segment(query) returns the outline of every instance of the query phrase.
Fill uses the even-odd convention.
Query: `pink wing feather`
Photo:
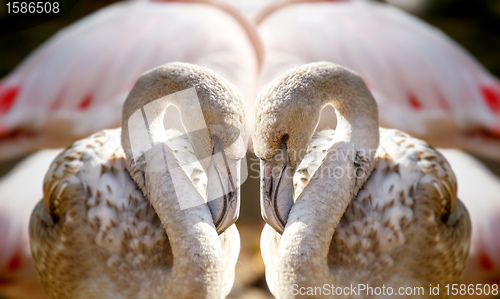
[[[217,7],[205,4],[168,2],[164,3],[133,1],[109,6],[60,31],[35,51],[7,77],[0,82],[0,160],[5,159],[44,147],[63,146],[76,139],[102,129],[119,126],[121,119],[121,106],[128,92],[139,75],[150,68],[172,61],[182,61],[207,66],[233,83],[250,99],[253,95],[259,64],[254,44],[255,40],[248,27],[232,14]]]
[[[383,126],[398,128],[438,146],[450,146],[462,148],[500,160],[500,82],[487,72],[471,55],[439,30],[392,6],[362,1],[333,3],[323,2],[286,5],[270,14],[261,21],[259,28],[266,55],[263,71],[262,83],[266,83],[292,66],[322,60],[335,62],[357,71],[365,80],[374,94],[379,106],[380,121]]]
[[[43,196],[42,187],[43,178],[54,158],[60,153],[60,150],[46,150],[40,151],[27,158],[20,163],[8,174],[0,179],[0,297],[5,296],[16,298],[46,298],[38,277],[31,254],[29,240],[28,227],[32,209]]]
[[[462,281],[465,283],[479,283],[500,284],[500,209],[500,179],[492,173],[480,162],[469,155],[458,150],[452,149],[439,149],[442,153],[451,164],[456,175],[458,184],[458,196],[465,204],[469,212],[472,223],[472,230],[471,247],[469,257]]]

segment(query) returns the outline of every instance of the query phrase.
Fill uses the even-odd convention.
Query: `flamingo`
[[[37,49],[10,74],[0,81],[0,160],[5,160],[47,147],[61,147],[101,129],[118,127],[121,121],[119,111],[127,94],[140,74],[153,67],[172,61],[183,61],[209,67],[237,86],[246,98],[252,98],[262,57],[256,32],[249,22],[236,10],[221,4],[213,5],[206,1],[186,1],[165,3],[149,1],[128,1],[108,6],[63,29]]]
[[[231,84],[206,68],[185,63],[170,63],[144,73],[137,81],[124,104],[122,129],[105,130],[76,142],[55,159],[46,175],[44,185],[44,198],[35,206],[30,223],[30,241],[35,264],[45,290],[50,298],[110,297],[145,298],[224,298],[228,294],[234,279],[234,269],[239,251],[239,235],[234,225],[239,211],[239,162],[246,152],[244,144],[245,124],[243,99]],[[174,130],[164,130],[163,125],[164,111],[170,104],[179,109],[187,135]],[[217,152],[222,158],[212,157],[208,163],[190,163],[194,157]],[[209,200],[214,188],[225,190],[206,205],[201,190]],[[205,121],[212,135],[197,126]],[[147,117],[147,122],[137,122],[143,111]],[[197,99],[202,108],[197,112],[195,106]],[[193,94],[177,92],[190,88]],[[145,147],[145,140],[150,140],[151,148]],[[195,102],[190,102],[188,97],[194,95]]]
[[[62,30],[35,51],[9,75],[0,81],[0,161],[46,147],[64,147],[76,140],[102,129],[120,126],[121,114],[117,113],[138,76],[147,69],[169,61],[186,61],[209,67],[237,85],[242,92],[252,94],[262,58],[258,49],[259,43],[255,30],[239,13],[227,5],[210,3],[206,1],[185,1],[164,3],[131,1],[111,5],[92,14]],[[0,216],[2,240],[9,240],[0,246],[0,293],[9,296],[34,298],[35,294],[43,297],[29,249],[27,228],[30,211],[41,197],[43,174],[61,149],[52,151],[36,153],[19,166],[0,182],[0,203],[3,208]],[[16,195],[13,189],[31,186],[25,193]],[[177,119],[168,109],[166,119]]]
[[[447,161],[426,143],[398,130],[379,128],[376,103],[361,77],[349,69],[327,62],[318,62],[293,68],[264,87],[257,98],[253,140],[255,153],[261,160],[261,207],[267,224],[261,236],[261,248],[266,268],[266,279],[273,295],[279,298],[294,298],[293,289],[299,287],[315,287],[330,284],[343,287],[358,283],[395,288],[440,285],[440,297],[447,298],[444,285],[459,282],[469,251],[471,228],[469,216],[463,204],[456,196],[456,179]],[[333,105],[337,114],[337,130],[323,131],[311,142],[322,108],[327,105]],[[296,187],[302,192],[294,199],[294,171],[309,173],[310,179],[298,180],[305,185]],[[353,294],[342,294],[346,298]]]
[[[110,64],[103,63],[101,68],[96,67],[88,57],[105,56],[107,55],[108,61],[112,60],[117,61],[116,52],[111,50],[112,48],[108,46],[105,42],[110,40],[114,41],[113,45],[119,44],[121,40],[116,39],[115,36],[119,34],[123,34],[123,31],[120,31],[115,24],[129,24],[130,28],[134,27],[133,22],[138,22],[139,17],[135,18],[126,18],[124,14],[130,14],[130,16],[134,15],[130,2],[125,4],[118,4],[101,11],[74,25],[67,28],[48,42],[28,58],[23,65],[29,64],[35,66],[31,69],[20,67],[8,77],[3,79],[2,83],[8,82],[15,74],[22,73],[26,76],[30,75],[31,70],[36,74],[47,71],[47,69],[53,70],[57,69],[67,75],[68,71],[65,71],[65,66],[77,64],[79,69],[82,71],[76,75],[82,76],[82,78],[86,80],[83,76],[101,78],[102,70],[104,69],[110,68]],[[65,96],[56,101],[69,104],[63,109],[58,109],[57,105],[49,110],[41,101],[42,105],[37,105],[37,98],[33,98],[25,103],[17,103],[19,93],[19,89],[13,88],[9,88],[10,85],[0,84],[0,103],[2,103],[0,111],[0,124],[2,124],[4,115],[12,115],[12,107],[17,106],[17,116],[9,118],[15,123],[18,123],[19,125],[8,126],[4,124],[0,126],[2,132],[3,138],[1,138],[0,143],[6,144],[7,153],[3,158],[0,154],[0,159],[4,159],[19,154],[24,153],[27,151],[31,151],[36,148],[41,148],[47,145],[47,140],[51,140],[55,142],[52,146],[62,145],[66,145],[70,140],[64,141],[67,136],[64,134],[68,133],[72,136],[69,137],[72,141],[80,136],[80,133],[72,135],[71,130],[65,130],[62,135],[57,130],[61,128],[54,121],[50,128],[45,128],[43,123],[45,120],[52,121],[54,115],[58,117],[70,122],[74,120],[78,122],[80,118],[76,116],[82,112],[78,103],[82,104],[84,113],[88,107],[92,108],[94,105],[99,106],[101,102],[110,101],[111,97],[99,97],[97,102],[93,97],[91,101],[86,101],[82,98],[80,102],[75,98]],[[223,5],[215,5],[219,8],[221,8],[225,11],[236,17],[237,17],[236,22],[242,25],[243,30],[249,36],[234,36],[232,40],[241,40],[240,42],[236,42],[232,45],[233,49],[239,50],[238,45],[251,44],[257,51],[251,55],[242,55],[240,59],[233,59],[239,63],[254,61],[253,56],[257,56],[257,66],[262,58],[262,52],[259,51],[259,42],[255,35],[253,28],[244,20],[231,10]],[[158,8],[163,7],[156,13],[160,14],[160,10],[164,13],[163,10],[167,10],[167,6],[172,10],[172,15],[174,10],[180,7],[196,7],[200,10],[205,7],[211,5],[208,1],[202,1],[206,3],[193,4],[183,3],[174,3],[173,7],[170,3],[158,3],[152,4],[147,2],[140,5],[146,7],[146,6]],[[73,40],[78,40],[79,36],[75,30],[76,27],[82,28],[79,31],[84,31],[89,28],[93,31],[86,35],[81,35],[88,38],[87,42],[85,43],[87,47],[95,46],[98,50],[93,50],[88,48],[68,47],[74,44]],[[481,129],[477,131],[484,135],[482,137],[472,136],[477,133],[475,127],[471,127],[473,132],[469,132],[470,130],[466,129],[468,140],[472,140],[472,142],[476,142],[478,140],[490,139],[492,131],[488,129],[483,130]],[[274,17],[274,14],[266,13],[262,13],[262,9],[260,13],[252,13],[253,15],[260,14],[261,19],[266,19],[263,24],[261,20],[259,21],[261,34],[265,42],[269,42],[269,38],[265,35],[266,30],[263,29],[263,25]],[[218,64],[214,63],[208,63],[206,65],[216,69],[218,73],[225,74],[232,71],[237,75],[241,73],[246,73],[243,71],[234,71],[239,68],[230,66],[221,69],[221,63]],[[104,29],[99,27],[99,31],[94,30],[94,28],[99,26],[91,26],[91,22],[96,22],[101,19],[103,24],[109,24],[106,26],[115,28],[114,31],[110,30],[113,28],[108,28],[106,32],[112,32],[114,33],[104,37],[105,33]],[[488,103],[495,103],[495,92],[488,92],[489,88],[486,88],[484,93],[487,97]],[[87,120],[92,120],[92,125],[98,125],[107,119],[105,118],[94,118],[90,117],[90,112],[86,117]],[[116,102],[123,102],[126,94],[132,83],[126,83],[128,84],[124,92],[121,92],[120,99],[115,102],[117,107],[121,104]],[[151,38],[149,40],[159,43],[161,39],[155,40],[152,35],[160,33],[152,30],[146,30],[141,35],[148,34]],[[58,78],[62,78],[61,82],[69,83],[73,86],[76,84],[70,82],[71,76],[61,76],[56,77]],[[413,24],[415,28],[419,28],[423,24],[423,28],[418,29],[423,30],[430,27],[421,22],[417,21]],[[462,113],[467,113],[472,112],[471,114],[477,113],[478,109],[461,109]],[[129,46],[130,51],[128,56],[132,56],[139,51],[139,47],[132,49]],[[106,21],[111,16],[111,11],[115,11],[115,18],[116,22]],[[53,59],[44,63],[41,56],[38,55],[45,53],[46,57]],[[450,43],[444,36],[445,42],[443,42],[452,48],[456,48],[456,44]],[[3,259],[5,261],[15,261],[17,256],[9,256]],[[249,75],[244,77],[247,82],[251,82],[255,75]],[[490,76],[483,69],[478,70],[478,72],[483,75],[479,77]],[[35,85],[30,85],[32,83],[36,83],[39,78],[33,78],[28,85],[29,88]],[[130,35],[130,43],[132,46],[137,45],[131,40],[139,37]],[[40,137],[44,135],[48,131],[50,136],[54,136],[55,138]],[[223,28],[227,28],[233,26],[229,24],[235,20],[227,22],[227,26],[220,26]],[[61,53],[77,53],[75,54],[62,57]],[[135,64],[130,64],[131,61],[139,63],[136,59],[129,59],[127,64],[133,65]],[[203,24],[204,28],[209,28],[210,22],[207,22]],[[174,17],[178,17],[178,14],[167,19],[173,23]],[[403,14],[399,13],[401,18],[412,18]],[[231,18],[227,14],[221,13],[225,16],[219,19]],[[32,185],[41,184],[41,176],[38,182],[33,182]],[[116,71],[122,76],[116,76],[121,78],[125,72],[121,71]],[[443,88],[450,85],[444,83],[438,87]],[[8,197],[1,196],[0,200],[9,200]],[[384,69],[375,71],[375,77]],[[85,72],[86,68],[91,70],[98,69],[97,71]],[[478,149],[485,149],[490,147],[477,146]],[[443,38],[442,34],[438,33],[436,38]],[[478,101],[476,105],[484,105],[484,102]],[[321,29],[325,30],[328,28],[317,28],[318,31],[310,31],[313,32],[317,32]],[[97,36],[103,34],[103,38],[92,38]],[[370,25],[373,27],[378,26],[378,22]],[[248,51],[252,52],[253,49],[240,51],[242,53]],[[33,62],[27,63],[32,60],[37,60],[36,66]],[[144,67],[144,70],[153,66],[153,64]],[[46,86],[55,86],[55,81]],[[46,102],[53,103],[55,99],[50,99]],[[413,112],[413,109],[406,109],[405,112]],[[409,34],[405,37],[411,38],[415,35]],[[232,80],[231,75],[225,75],[228,79]],[[24,114],[23,111],[30,111],[31,114]],[[94,87],[97,89],[101,88],[96,83]],[[161,63],[170,60],[167,56],[166,60],[161,61]],[[429,56],[429,53],[433,54],[430,50],[425,53]],[[364,76],[362,70],[356,70]],[[62,90],[63,88],[56,85],[57,89]],[[377,100],[381,97],[376,93],[376,98]],[[85,135],[89,134],[94,131],[89,130]],[[422,82],[425,83],[427,78],[424,77]],[[112,126],[116,126],[120,123],[118,121]],[[239,3],[231,3],[238,7]],[[172,45],[168,45],[168,49],[172,49]],[[240,88],[245,89],[242,86],[247,84],[241,84]],[[394,97],[389,100],[399,100]],[[281,8],[281,4],[276,6],[277,8]],[[146,16],[146,12],[143,12],[142,16]],[[225,36],[218,36],[219,40]],[[59,42],[58,41],[63,38],[64,37],[64,41]],[[272,74],[265,77],[272,78]],[[421,109],[425,109],[427,107],[423,105]],[[471,249],[471,253],[478,252]],[[263,18],[264,14],[270,17]],[[463,106],[457,106],[456,109],[459,109]],[[196,46],[192,46],[192,48],[201,48]],[[32,201],[39,199],[33,197]],[[111,65],[111,68],[116,67],[116,65]],[[287,1],[276,1],[279,2],[284,3]],[[351,4],[344,3],[345,7],[346,6]],[[285,13],[282,11],[276,11],[279,13]],[[46,111],[46,117],[42,117]],[[101,15],[100,19],[95,16]],[[208,39],[204,44],[211,41]],[[338,62],[344,64],[343,60]],[[350,67],[356,69],[355,65]],[[61,38],[62,33],[66,34]],[[79,108],[73,109],[76,105]],[[466,183],[471,181],[463,180]],[[387,56],[392,58],[392,54]],[[137,72],[137,76],[142,70]],[[90,103],[87,107],[85,103]],[[339,4],[330,4],[333,6]],[[238,54],[236,50],[235,57]],[[100,108],[96,107],[94,108],[97,110]],[[392,11],[397,9],[391,8]],[[57,75],[54,71],[52,74]],[[448,97],[443,100],[447,101]],[[332,116],[331,110],[329,115]],[[186,3],[190,1],[182,1]],[[373,4],[365,4],[369,6]],[[211,7],[216,11],[215,7]],[[261,8],[253,10],[257,11]],[[316,14],[316,16],[320,16],[320,14]],[[148,17],[144,17],[144,19],[148,19]],[[421,114],[425,114],[423,110]],[[36,118],[37,122],[33,122]],[[55,127],[56,131],[52,131]],[[43,128],[40,130],[35,128]],[[1,191],[0,195],[4,195]],[[430,30],[435,32],[435,29]],[[439,43],[436,43],[436,48]],[[323,110],[328,112],[328,109]],[[77,129],[82,131],[82,128]],[[204,37],[209,35],[207,33]],[[322,120],[326,119],[324,116]],[[472,249],[475,248],[473,244]],[[196,2],[195,0],[190,2]],[[378,6],[382,9],[382,6]],[[331,22],[333,20],[327,20]],[[85,27],[83,25],[85,21]],[[420,52],[421,55],[424,52]],[[206,63],[205,61],[200,63]],[[464,86],[462,83],[460,86]],[[249,86],[248,89],[252,89]],[[462,142],[468,142],[467,140]],[[17,217],[20,219],[23,217]],[[167,22],[166,19],[163,21]],[[163,55],[164,52],[160,53]],[[287,24],[291,26],[292,24]],[[56,41],[57,46],[55,46]],[[162,47],[166,49],[167,47]],[[420,86],[425,86],[424,84]],[[470,147],[475,147],[471,145]],[[27,184],[32,184],[28,182]],[[0,274],[3,278],[4,276]],[[291,6],[287,8],[291,8]],[[73,32],[73,34],[69,33]],[[50,133],[54,132],[54,134]]]
[[[498,178],[464,152],[448,151],[441,147],[459,148],[495,160],[500,159],[500,85],[498,79],[491,75],[465,50],[439,30],[392,6],[368,1],[338,1],[332,4],[321,1],[283,1],[262,11],[257,20],[266,55],[261,78],[262,84],[269,81],[290,67],[316,61],[331,61],[353,69],[361,75],[371,90],[379,107],[381,125],[402,130],[422,139],[443,151],[456,173],[459,184],[458,194],[470,212],[473,226],[470,256],[462,281],[489,284],[497,282],[500,277],[500,264],[496,253],[500,251],[500,245],[494,236],[498,226],[496,220],[500,215],[500,208],[496,190],[500,187]],[[319,128],[334,126],[335,112],[327,106],[322,113]],[[475,180],[470,179],[473,172]]]

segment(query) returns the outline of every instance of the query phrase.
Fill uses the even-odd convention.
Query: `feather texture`
[[[223,168],[211,159],[210,166],[201,166],[198,152],[214,144],[221,146],[227,140],[226,131],[211,132],[210,142],[200,143],[199,137],[193,141],[190,135],[163,127],[163,117],[168,106],[173,105],[179,110],[186,130],[190,133],[189,127],[195,121],[207,121],[206,126],[230,124],[244,135],[244,111],[242,99],[233,86],[207,68],[184,63],[170,63],[156,68],[142,75],[127,98],[123,109],[124,119],[122,129],[104,130],[76,142],[60,154],[50,166],[44,180],[44,197],[34,209],[30,223],[30,241],[33,258],[43,286],[50,298],[221,298],[228,295],[234,280],[234,270],[239,252],[239,235],[234,223],[237,218],[239,206],[239,189],[234,190],[212,200],[216,202],[223,200],[227,207],[223,208],[207,203],[210,167]],[[239,175],[238,168],[234,165],[244,152],[243,143],[239,143],[227,152],[228,157],[223,172],[235,168],[234,176]],[[148,122],[141,123],[134,115],[142,116],[141,109],[148,111]],[[191,93],[173,93],[184,85],[192,87]],[[200,105],[199,115],[193,112],[195,103]],[[211,184],[227,184],[222,180],[213,180]],[[139,142],[143,151],[136,156]],[[148,140],[154,142],[146,149]],[[216,220],[222,216],[221,226]],[[229,176],[230,183],[234,184],[233,177]],[[185,207],[186,202],[194,204]],[[202,115],[201,107],[206,109]]]
[[[46,174],[44,186],[44,200],[40,201],[34,210],[30,227],[31,247],[38,271],[43,273],[42,282],[48,294],[55,298],[70,298],[74,293],[87,296],[110,297],[118,296],[148,298],[165,298],[172,295],[162,279],[169,275],[174,261],[168,237],[152,205],[143,195],[126,170],[124,154],[120,142],[120,129],[102,131],[77,142],[57,157]],[[228,294],[234,280],[234,269],[239,251],[239,235],[234,225],[220,237],[226,259],[224,265],[224,294]],[[196,182],[198,190],[206,190],[206,177],[203,179],[204,172],[195,167],[185,169],[192,182]],[[177,143],[171,148],[174,155],[180,148],[185,153],[194,153],[188,139],[175,138]],[[180,132],[166,131],[168,138],[179,137]],[[94,273],[90,278],[82,279],[79,275]],[[180,161],[179,165],[187,164]]]
[[[376,153],[375,167],[368,180],[348,206],[335,230],[328,253],[328,266],[331,274],[330,283],[335,282],[340,285],[348,285],[354,283],[368,284],[373,287],[380,285],[391,286],[396,290],[402,286],[416,287],[440,284],[444,288],[444,284],[458,281],[463,271],[469,250],[469,241],[471,232],[468,213],[464,206],[456,197],[456,179],[445,158],[422,141],[396,130],[380,129],[381,144]],[[328,173],[316,173],[334,142],[334,130],[320,131],[308,148],[308,152],[298,167],[294,177],[296,197],[303,193],[313,192],[306,187],[311,178],[322,179],[327,185]],[[279,281],[278,260],[281,236],[267,225],[263,232],[261,242],[262,253],[266,267],[266,279],[273,294],[281,298],[288,298],[278,291]],[[450,208],[453,204],[455,211],[450,215]],[[440,289],[440,294],[445,293],[445,289]],[[310,286],[304,281],[304,286]],[[447,217],[443,222],[443,216]]]

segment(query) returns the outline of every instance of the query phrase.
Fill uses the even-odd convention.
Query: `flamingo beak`
[[[219,235],[223,233],[228,228],[235,223],[239,216],[240,204],[240,190],[239,186],[240,166],[240,160],[231,159],[226,156],[224,152],[219,138],[214,134],[212,138],[214,145],[214,153],[207,171],[207,203],[213,219],[214,224]]]
[[[260,167],[261,173],[261,206],[262,216],[265,221],[279,233],[282,234],[285,228],[287,222],[288,216],[293,204],[294,189],[293,182],[293,176],[294,172],[293,168],[289,163],[289,158],[285,142],[282,143],[275,156],[269,159],[261,159],[261,163]]]

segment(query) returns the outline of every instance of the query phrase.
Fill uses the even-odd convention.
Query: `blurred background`
[[[439,28],[464,47],[488,69],[493,74],[500,78],[500,0],[393,0],[386,2],[399,6],[427,22]],[[259,240],[260,232],[264,225],[260,215],[258,180],[248,180],[242,187],[243,196],[240,217],[237,223],[241,236],[243,246],[237,267],[236,281],[230,298],[272,298],[266,286],[264,274],[264,267],[259,250]],[[77,2],[73,9],[61,16],[40,25],[17,32],[9,33],[1,33],[0,38],[0,78],[8,74],[32,51],[59,30],[65,27],[88,14],[117,1],[111,0],[100,0],[90,1],[82,0]],[[0,177],[4,175],[25,157],[21,157],[0,163]],[[478,157],[484,165],[500,176],[500,163]],[[257,161],[256,157],[251,152],[248,156],[249,163]],[[5,16],[5,6],[0,4],[0,16]],[[250,168],[249,176],[259,176],[254,169]]]

